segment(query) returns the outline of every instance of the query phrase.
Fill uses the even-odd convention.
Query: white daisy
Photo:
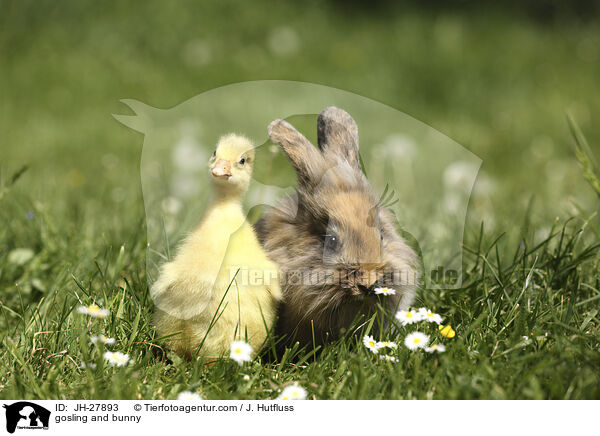
[[[177,400],[202,400],[202,397],[196,393],[195,393],[188,391],[183,391],[178,394]]]
[[[397,344],[395,342],[389,341],[383,341],[377,343],[378,348],[390,348],[394,349],[397,348]]]
[[[439,353],[445,352],[446,350],[445,346],[442,344],[435,344],[430,347],[426,347],[425,350],[426,352],[431,353],[435,352],[437,351]]]
[[[251,355],[253,351],[252,347],[248,343],[241,341],[234,341],[231,346],[230,358],[236,361],[240,366],[244,362],[248,362],[252,360]]]
[[[407,335],[404,342],[405,346],[412,350],[416,350],[417,349],[426,347],[429,341],[429,336],[420,332],[414,332]]]
[[[99,335],[97,336],[91,336],[90,341],[94,344],[95,344],[99,342],[109,345],[113,345],[115,343],[115,339],[114,338],[110,338],[103,335]]]
[[[81,314],[89,315],[89,316],[97,318],[105,318],[109,315],[109,311],[107,309],[103,309],[101,308],[95,304],[92,304],[88,306],[80,306],[77,308],[77,312]]]
[[[278,398],[280,400],[302,400],[306,399],[307,391],[296,383],[294,385],[288,386],[282,391]]]
[[[386,296],[391,295],[395,295],[396,293],[395,289],[390,288],[386,287],[380,287],[374,289],[375,294],[380,295],[384,295]]]
[[[380,360],[384,360],[392,362],[397,362],[397,358],[393,356],[387,355],[380,355]]]
[[[82,362],[80,366],[81,369],[85,369],[87,368],[94,369],[98,366],[94,363],[88,363]]]
[[[127,365],[130,361],[130,358],[128,354],[120,353],[122,352],[112,352],[106,351],[103,356],[112,366],[118,366],[118,367]]]
[[[438,314],[432,312],[432,311],[425,308],[420,308],[417,313],[421,316],[423,320],[425,320],[428,322],[434,322],[439,325],[442,321],[442,317]]]
[[[406,310],[402,310],[396,313],[396,319],[401,322],[402,326],[404,326],[418,322],[422,320],[422,316],[417,312],[413,310],[405,311]]]
[[[363,339],[363,344],[370,350],[374,353],[377,354],[379,350],[379,344],[377,341],[376,342],[372,336],[367,336],[366,334]]]

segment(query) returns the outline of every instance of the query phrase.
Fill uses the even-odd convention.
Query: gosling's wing
[[[196,316],[206,311],[213,297],[213,292],[214,284],[204,279],[200,274],[195,274],[193,270],[185,274],[176,274],[168,263],[163,269],[159,278],[151,288],[151,295],[156,307],[172,316],[183,320],[187,320]]]

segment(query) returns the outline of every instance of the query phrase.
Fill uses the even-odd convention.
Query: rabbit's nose
[[[358,282],[357,286],[360,292],[361,292],[366,295],[369,295],[373,293],[373,289],[364,285],[365,284],[359,283]]]
[[[377,273],[376,271],[363,271],[360,273],[360,277],[356,284],[357,288],[365,295],[369,295],[373,294],[378,280]]]
[[[374,287],[378,280],[378,272],[375,270],[368,270],[362,272],[361,283],[366,287],[370,289],[374,288]]]

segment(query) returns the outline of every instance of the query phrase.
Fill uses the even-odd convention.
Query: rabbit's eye
[[[326,234],[325,237],[325,241],[324,246],[325,244],[325,249],[331,251],[337,251],[339,248],[339,240],[337,236],[332,234]]]

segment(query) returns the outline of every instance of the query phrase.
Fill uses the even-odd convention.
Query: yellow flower
[[[441,335],[447,338],[452,338],[455,336],[455,332],[450,325],[445,326],[443,325],[439,325],[439,330]]]

